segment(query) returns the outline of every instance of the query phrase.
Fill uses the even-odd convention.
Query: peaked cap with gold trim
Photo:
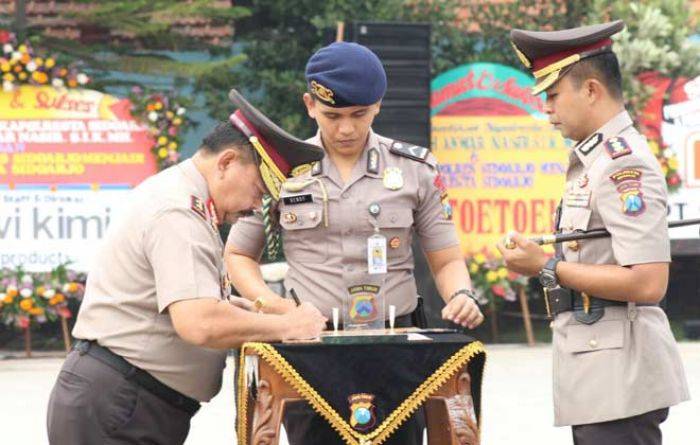
[[[247,137],[254,149],[255,154],[263,180],[268,191],[274,199],[278,201],[282,184],[295,167],[321,160],[324,155],[322,148],[299,139],[280,128],[252,105],[236,90],[232,89],[229,94],[230,99],[237,109],[229,118],[232,125]]]
[[[537,82],[532,91],[532,95],[538,95],[553,85],[576,63],[587,58],[606,53],[611,53],[613,43],[610,37],[624,28],[624,23],[621,19],[612,22],[556,31],[542,32],[517,29],[511,30],[510,35],[511,42],[522,63],[531,71]]]

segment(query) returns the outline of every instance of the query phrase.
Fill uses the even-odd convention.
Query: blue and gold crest
[[[379,292],[379,287],[372,285],[357,285],[349,288],[350,299],[349,316],[352,323],[368,323],[376,320],[379,315],[379,309],[377,305],[377,296]]]
[[[374,426],[376,422],[375,408],[373,402],[375,395],[364,393],[349,395],[348,400],[350,407],[350,425],[356,430],[362,432],[366,432]]]
[[[617,190],[620,194],[620,199],[622,203],[622,212],[626,215],[633,216],[637,216],[643,213],[646,208],[641,189],[642,187],[642,172],[638,169],[621,169],[612,174],[610,178],[617,187]]]
[[[624,138],[620,137],[612,137],[605,142],[605,146],[608,153],[612,159],[615,159],[632,153],[632,150]]]

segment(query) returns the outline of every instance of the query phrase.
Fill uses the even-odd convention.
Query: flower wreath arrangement
[[[56,88],[76,88],[88,85],[91,80],[89,76],[77,68],[79,64],[63,65],[58,63],[56,58],[51,56],[44,57],[36,52],[29,42],[18,44],[14,35],[8,31],[0,29],[0,72],[3,90],[10,91],[21,85],[52,86]],[[134,87],[129,97],[132,105],[131,111],[133,116],[143,124],[147,125],[153,140],[152,151],[157,160],[159,171],[179,162],[182,139],[180,135],[193,123],[186,115],[186,109],[182,104],[183,100],[171,92],[158,92],[146,93],[139,87]]]
[[[481,306],[490,305],[494,307],[500,302],[507,301],[512,302],[517,300],[517,292],[519,288],[527,286],[527,277],[508,271],[503,263],[502,258],[497,258],[487,252],[481,252],[476,254],[467,261],[467,265],[478,302]]]

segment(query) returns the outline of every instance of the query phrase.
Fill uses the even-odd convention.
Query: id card
[[[368,269],[368,274],[383,274],[387,273],[387,242],[386,237],[380,234],[374,234],[367,239],[367,247]]]

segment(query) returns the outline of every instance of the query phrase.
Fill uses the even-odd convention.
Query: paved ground
[[[522,445],[571,444],[569,429],[551,427],[552,421],[550,378],[550,348],[546,345],[530,348],[518,345],[489,346],[483,401],[483,444],[488,445]],[[4,443],[20,445],[39,445],[47,443],[45,432],[45,412],[49,393],[62,362],[60,358],[38,358],[29,360],[11,359],[0,361],[0,431]],[[187,445],[234,445],[232,373],[228,367],[222,392],[201,410],[193,420]],[[666,445],[683,445],[698,442],[688,437],[692,425],[700,422],[700,342],[680,344],[694,400],[674,408],[668,421],[663,426]]]

